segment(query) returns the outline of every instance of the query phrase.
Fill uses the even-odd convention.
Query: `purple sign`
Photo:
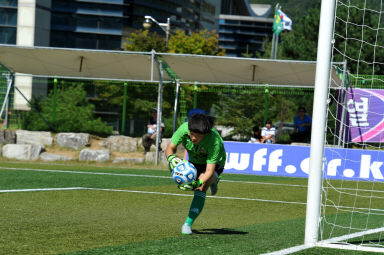
[[[310,146],[304,146],[285,145],[269,144],[259,144],[236,142],[224,142],[225,149],[227,153],[227,159],[224,172],[227,173],[280,176],[297,177],[308,177],[309,169]],[[324,177],[332,179],[357,180],[369,181],[368,180],[384,181],[384,151],[335,148],[325,148],[324,155]]]
[[[380,142],[384,141],[384,90],[372,89],[351,89],[348,94],[347,101],[347,116],[346,123],[349,128],[349,141],[358,142]]]

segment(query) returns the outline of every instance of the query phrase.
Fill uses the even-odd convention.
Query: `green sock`
[[[192,201],[188,216],[185,222],[186,223],[190,226],[192,226],[192,225],[195,220],[199,215],[203,209],[206,197],[206,193],[205,193],[201,191],[197,190],[195,191],[194,192],[194,197]]]

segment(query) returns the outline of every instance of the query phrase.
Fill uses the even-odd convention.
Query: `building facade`
[[[219,45],[226,50],[226,55],[234,57],[256,57],[256,52],[263,52],[262,46],[266,38],[272,38],[272,29],[273,19],[269,17],[272,10],[272,5],[248,4],[248,0],[223,0],[222,3],[221,13],[219,17]]]
[[[0,43],[3,44],[16,44],[17,21],[17,0],[0,0]]]
[[[187,34],[204,29],[212,30],[218,28],[218,18],[221,0],[96,0],[0,0],[0,44],[11,44],[21,46],[38,46],[72,48],[108,50],[121,50],[123,42],[130,32],[143,28],[144,15],[150,15],[161,23],[165,23],[168,17],[171,21],[171,32],[176,29],[183,29]],[[15,84],[27,99],[47,93],[47,85],[43,78],[38,80],[31,77],[15,75]],[[15,98],[14,108],[18,110],[28,110],[29,106],[22,96],[16,93]],[[157,31],[161,36],[166,34],[157,26],[152,26],[151,31]]]

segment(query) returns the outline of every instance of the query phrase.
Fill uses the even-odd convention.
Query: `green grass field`
[[[303,244],[304,232],[306,192],[307,179],[223,174],[218,193],[215,197],[208,196],[202,213],[193,226],[194,234],[190,236],[181,236],[180,229],[188,212],[193,192],[180,192],[170,178],[168,170],[131,169],[104,167],[88,165],[68,165],[0,162],[0,216],[0,254],[204,254],[258,254],[275,251]],[[368,254],[361,252],[356,252],[319,248],[299,251],[295,254]]]

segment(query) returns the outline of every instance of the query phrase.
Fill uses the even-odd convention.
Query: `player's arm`
[[[175,146],[171,140],[166,148],[165,153],[165,155],[167,159],[169,155],[177,153],[176,152],[177,148],[176,144]]]
[[[175,154],[177,150],[177,145],[176,145],[171,141],[170,141],[165,151],[165,155],[169,164],[168,164],[170,172],[172,172],[174,168],[178,163],[182,162],[182,159],[176,155]]]
[[[214,173],[216,166],[216,164],[214,163],[208,163],[206,167],[206,171],[200,175],[199,179],[201,180],[203,184],[199,187],[195,189],[198,190],[205,192],[207,191],[212,182]]]

